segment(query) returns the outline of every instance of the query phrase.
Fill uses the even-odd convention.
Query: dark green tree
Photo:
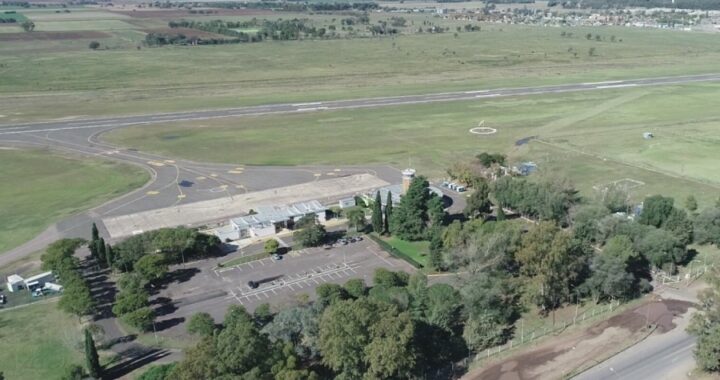
[[[94,221],[92,225],[91,236],[91,241],[95,241],[99,240],[99,232],[95,222],[94,224]]]
[[[400,203],[393,213],[390,227],[392,234],[397,236],[402,239],[412,241],[425,239],[426,235],[428,220],[428,202],[430,198],[427,181],[424,177],[420,176],[413,179],[406,193],[401,199]]]
[[[136,380],[166,380],[170,379],[170,374],[176,366],[176,363],[157,365],[152,366],[139,376]]]
[[[270,304],[264,303],[255,308],[253,314],[253,318],[258,328],[262,328],[272,321],[274,315],[271,309]]]
[[[714,207],[705,209],[697,215],[694,221],[694,238],[696,243],[703,244],[714,244],[720,247],[720,208]]]
[[[95,240],[95,251],[97,255],[96,259],[97,259],[98,263],[100,266],[104,266],[107,262],[106,251],[106,247],[105,242],[103,238],[99,238],[101,239]]]
[[[667,219],[672,213],[674,209],[674,199],[669,197],[664,197],[660,195],[653,195],[644,199],[642,212],[638,220],[639,223],[652,226],[659,228],[664,224]]]
[[[365,229],[366,223],[365,210],[359,207],[355,207],[348,210],[346,213],[349,222],[349,226],[354,227],[356,232],[359,232]]]
[[[202,336],[212,336],[212,335],[216,328],[214,319],[208,313],[204,312],[200,312],[193,315],[187,325],[187,330],[190,334],[194,334]]]
[[[61,380],[82,380],[86,378],[86,373],[84,369],[81,365],[75,364],[71,364],[65,368],[63,373],[61,377],[60,376]],[[0,376],[0,379],[5,379]]]
[[[114,261],[114,254],[112,246],[108,244],[107,243],[105,251],[106,263],[108,268],[112,268]]]
[[[85,328],[85,351],[86,365],[88,369],[90,376],[98,379],[102,377],[102,369],[100,365],[99,358],[96,348],[95,344],[91,331]]]
[[[146,281],[150,282],[158,280],[164,277],[168,271],[168,265],[164,256],[157,254],[148,254],[139,259],[134,266],[135,271],[141,275]]]
[[[367,293],[367,287],[363,279],[351,279],[346,282],[343,286],[347,295],[352,298],[356,299],[365,296]]]
[[[468,199],[466,206],[463,212],[468,218],[476,218],[481,217],[490,212],[491,208],[491,203],[489,197],[490,188],[486,181],[481,181],[478,185]]]
[[[382,201],[380,192],[378,191],[376,194],[375,200],[373,205],[372,218],[371,220],[373,231],[379,234],[383,232],[383,224],[382,205]]]
[[[437,230],[433,230],[431,234],[429,248],[429,254],[430,252],[429,261],[430,267],[435,270],[439,270],[443,269],[444,265],[443,260],[443,241],[442,237],[441,232]]]
[[[716,266],[712,271],[711,276],[706,277],[711,286],[700,293],[699,311],[694,313],[688,331],[697,337],[697,345],[695,351],[695,357],[696,363],[702,370],[714,373],[720,372],[720,272]]]
[[[388,191],[385,209],[384,210],[384,215],[383,234],[390,234],[390,226],[392,218],[393,208],[392,193]]]

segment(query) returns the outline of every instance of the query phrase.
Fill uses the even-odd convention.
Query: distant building
[[[366,204],[370,204],[370,202],[374,202],[377,193],[379,190],[381,197],[381,201],[383,209],[387,204],[387,197],[388,193],[392,193],[392,202],[395,207],[400,203],[402,195],[404,194],[404,185],[398,184],[394,184],[396,185],[391,185],[368,192],[362,195],[362,199],[364,200]],[[442,198],[444,194],[441,190],[433,186],[428,187],[430,192]]]
[[[11,292],[15,292],[20,290],[24,288],[24,279],[20,276],[16,274],[14,274],[7,277],[7,290]]]
[[[325,222],[327,208],[314,199],[313,201],[298,203],[290,205],[270,206],[264,206],[258,207],[255,214],[231,219],[229,225],[219,228],[215,230],[216,235],[223,241],[232,240],[237,240],[249,238],[259,238],[272,236],[282,229],[292,227],[292,225],[306,215],[315,215],[320,222]]]
[[[643,138],[647,140],[651,139],[655,138],[654,137],[653,133],[649,132],[644,132],[643,134]]]

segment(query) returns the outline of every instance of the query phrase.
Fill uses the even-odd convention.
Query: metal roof
[[[231,223],[239,227],[259,227],[271,224],[314,213],[323,212],[327,210],[317,199],[312,201],[297,203],[291,205],[271,206],[261,206],[257,208],[257,214],[240,217],[232,219]]]

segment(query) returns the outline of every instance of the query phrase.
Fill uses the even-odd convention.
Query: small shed
[[[643,134],[643,138],[647,140],[651,139],[655,138],[654,137],[653,133],[649,132],[644,132]]]
[[[16,274],[14,274],[7,277],[7,287],[8,291],[13,292],[23,289],[24,285],[24,279],[20,276]]]
[[[352,198],[348,198],[340,199],[338,204],[341,209],[344,209],[356,206],[356,201],[354,197],[350,197]]]

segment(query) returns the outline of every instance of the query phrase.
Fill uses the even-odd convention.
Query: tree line
[[[557,0],[549,2],[548,6],[560,5],[565,8],[581,8],[604,9],[613,9],[631,7],[654,8],[696,9],[703,10],[720,10],[720,0],[567,0],[565,1]]]

